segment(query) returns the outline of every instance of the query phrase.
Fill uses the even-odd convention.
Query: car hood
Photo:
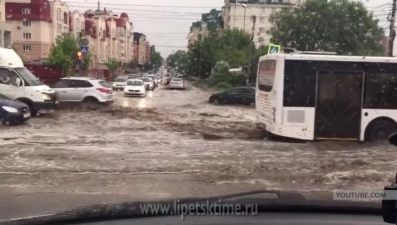
[[[144,86],[126,86],[126,89],[131,90],[140,90],[145,89]]]
[[[145,85],[150,84],[152,84],[152,82],[150,81],[148,82],[144,82]]]
[[[38,86],[34,86],[36,90],[40,91],[41,92],[48,93],[52,94],[50,93],[54,93],[54,90],[49,87],[50,86],[44,85],[40,85]]]
[[[126,83],[124,82],[113,82],[113,85],[126,85]]]
[[[27,107],[27,105],[19,101],[13,100],[4,100],[0,99],[0,106],[7,106],[15,108],[18,108]]]

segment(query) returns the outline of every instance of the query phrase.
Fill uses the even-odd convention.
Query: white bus
[[[344,56],[309,54],[296,54],[271,54],[260,57],[259,61],[256,88],[256,108],[258,119],[266,126],[266,130],[275,135],[304,140],[348,140],[369,141],[386,139],[389,135],[397,130],[397,58],[385,57]]]

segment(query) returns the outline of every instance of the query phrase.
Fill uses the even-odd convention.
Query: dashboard
[[[68,224],[91,225],[132,225],[130,224],[139,225],[177,225],[181,224],[198,225],[243,225],[257,225],[261,224],[266,225],[385,225],[382,216],[370,215],[357,215],[337,214],[305,213],[261,213],[255,216],[188,216],[183,219],[179,216],[152,217],[103,221],[79,223],[70,223]]]

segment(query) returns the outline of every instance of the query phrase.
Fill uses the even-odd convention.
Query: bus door
[[[359,140],[360,135],[361,113],[363,79],[364,72],[350,71],[318,71],[315,122],[315,139],[336,139]]]

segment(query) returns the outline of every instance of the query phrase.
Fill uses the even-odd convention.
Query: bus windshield
[[[274,81],[276,65],[276,60],[264,60],[266,61],[262,61],[259,63],[258,80],[258,84],[259,90],[269,92],[272,90]]]

